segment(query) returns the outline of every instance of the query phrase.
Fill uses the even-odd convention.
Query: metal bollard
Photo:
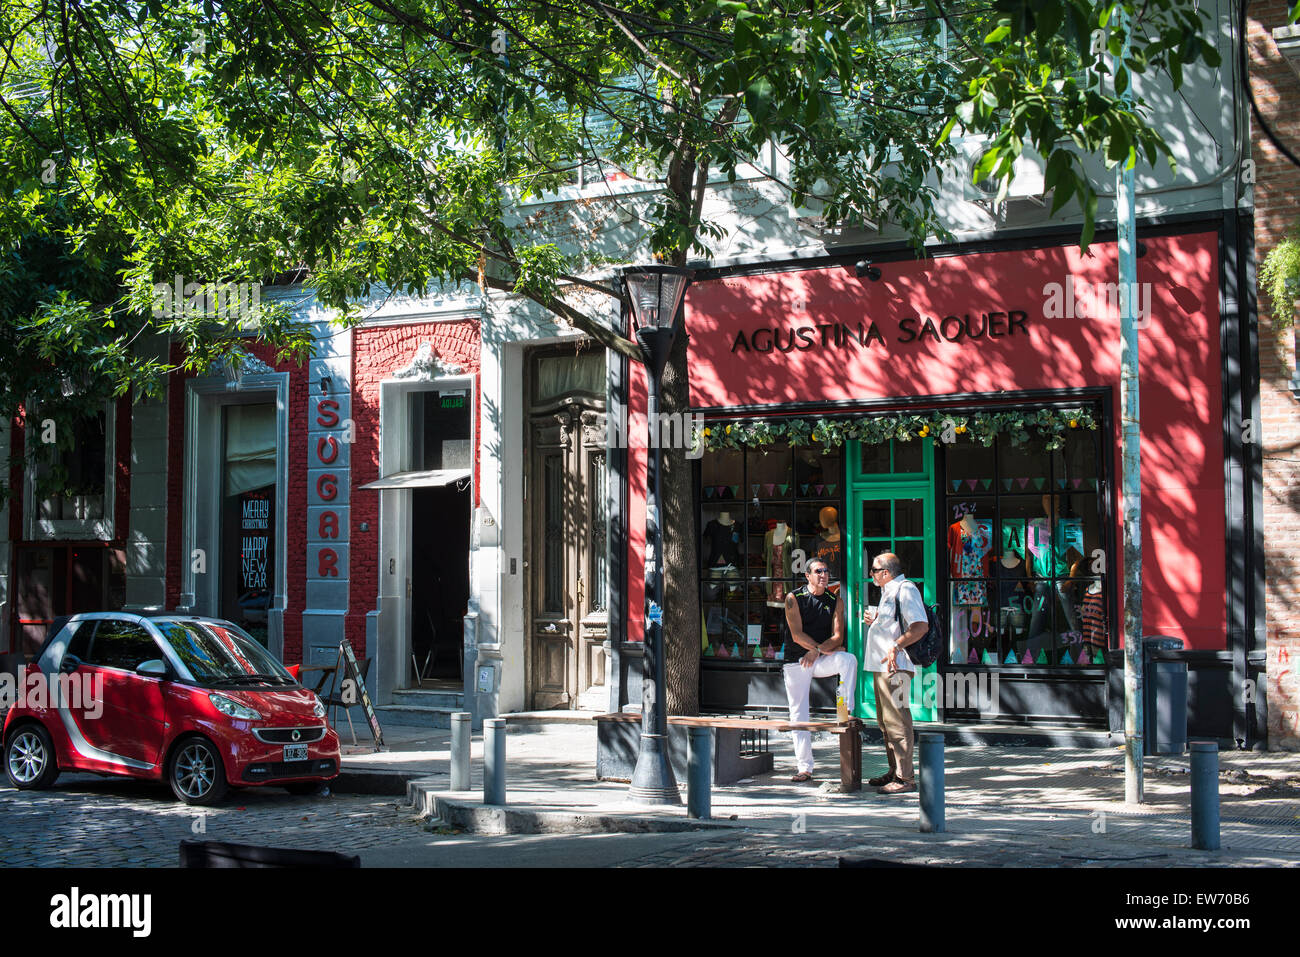
[[[944,736],[939,733],[927,732],[919,735],[919,758],[918,763],[919,781],[920,831],[924,833],[945,833],[944,752]]]
[[[501,718],[484,719],[484,804],[495,805],[506,805],[506,720]]]
[[[687,781],[688,787],[687,808],[689,817],[707,820],[711,817],[711,770],[712,730],[707,727],[689,727],[689,748]]]
[[[1220,849],[1220,814],[1218,744],[1214,742],[1195,741],[1189,743],[1191,759],[1191,845],[1194,849],[1215,850]]]
[[[451,715],[451,742],[450,787],[451,791],[465,791],[471,789],[471,737],[472,715],[468,712],[458,712]]]

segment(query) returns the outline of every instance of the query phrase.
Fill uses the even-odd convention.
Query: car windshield
[[[197,682],[208,684],[295,684],[294,680],[268,651],[235,625],[225,622],[170,620],[154,622],[170,646]]]

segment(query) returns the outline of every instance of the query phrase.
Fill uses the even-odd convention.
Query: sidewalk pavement
[[[766,863],[791,864],[829,853],[902,862],[1010,866],[1300,866],[1300,752],[1220,752],[1221,850],[1200,852],[1190,848],[1190,755],[1148,757],[1143,805],[1126,805],[1122,749],[962,746],[945,748],[946,833],[920,835],[917,794],[884,797],[864,783],[886,768],[881,745],[864,743],[862,793],[839,794],[838,741],[830,734],[815,735],[816,778],[812,784],[792,784],[793,751],[788,734],[771,735],[776,771],[712,790],[712,819],[700,822],[686,816],[686,782],[678,781],[683,807],[649,808],[628,801],[628,784],[595,780],[596,732],[594,721],[576,716],[561,723],[535,716],[508,716],[506,806],[483,805],[481,735],[472,740],[471,791],[449,791],[450,732],[395,726],[383,729],[387,751],[345,745],[340,790],[365,789],[367,780],[391,784],[397,775],[405,779],[407,799],[437,826],[485,834],[702,831],[698,863],[751,863],[760,846],[768,848]],[[751,853],[728,860],[725,853],[745,846]]]

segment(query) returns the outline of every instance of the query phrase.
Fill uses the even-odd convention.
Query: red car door
[[[82,723],[85,736],[97,749],[135,770],[143,770],[157,763],[164,733],[164,709],[161,679],[137,675],[134,670],[144,661],[165,658],[150,633],[140,624],[118,619],[100,619],[85,664],[86,669],[100,676],[103,682],[103,702],[101,712],[96,719],[83,709]]]

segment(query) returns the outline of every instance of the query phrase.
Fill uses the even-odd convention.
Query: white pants
[[[855,656],[846,652],[838,651],[827,655],[820,656],[812,667],[805,667],[799,662],[784,665],[783,672],[791,722],[805,722],[809,720],[809,699],[812,679],[839,675],[838,694],[843,696],[850,713],[854,707],[854,696],[858,666]],[[806,731],[792,731],[798,771],[810,773],[813,769],[813,757],[810,732]]]

